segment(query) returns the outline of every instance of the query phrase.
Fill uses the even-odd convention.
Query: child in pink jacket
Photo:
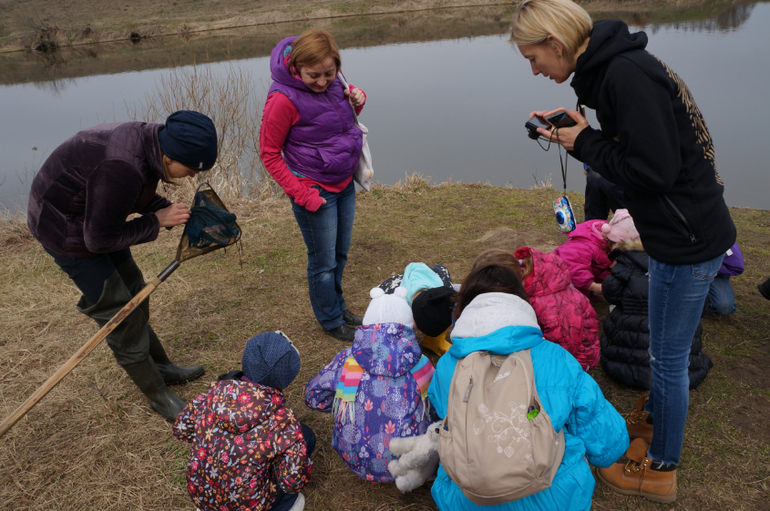
[[[582,294],[572,285],[569,272],[564,262],[557,255],[543,253],[529,247],[520,247],[514,254],[500,249],[491,249],[480,254],[474,263],[474,267],[490,264],[495,264],[508,267],[519,273],[545,339],[560,345],[574,356],[585,371],[590,371],[599,363],[600,353],[600,345],[598,335],[598,318],[588,298]]]
[[[603,281],[610,273],[611,262],[608,257],[611,248],[605,235],[602,231],[602,226],[608,223],[603,220],[590,220],[577,225],[573,231],[567,234],[570,239],[552,252],[557,255],[566,263],[570,273],[573,285],[586,296],[591,297],[592,293],[597,296],[601,297],[601,285]]]

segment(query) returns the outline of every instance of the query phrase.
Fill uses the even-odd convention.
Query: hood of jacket
[[[649,256],[644,250],[644,248],[641,239],[636,239],[632,240],[621,240],[618,244],[616,248],[620,254],[628,260],[629,260],[643,272],[646,273],[649,269]]]
[[[635,239],[624,239],[619,241],[616,247],[617,250],[621,252],[644,251],[643,243],[639,237]]]
[[[530,348],[544,341],[534,310],[528,302],[512,294],[495,292],[482,294],[473,299],[463,311],[451,333],[453,344],[448,353],[457,358],[462,358],[475,351],[489,351],[494,354],[503,355]]]
[[[252,382],[233,380],[226,380],[211,383],[209,392],[207,396],[208,401],[207,408],[213,412],[212,420],[221,430],[236,434],[241,434],[251,430],[270,419],[283,405],[283,395],[281,391],[267,386]]]
[[[578,57],[575,72],[570,84],[575,91],[581,103],[593,109],[597,108],[599,101],[598,97],[601,83],[604,79],[605,73],[603,69],[618,54],[634,50],[645,50],[648,40],[647,35],[643,32],[630,33],[627,24],[617,19],[595,21],[586,51]]]
[[[522,247],[529,251],[532,257],[533,267],[526,290],[531,296],[538,297],[562,291],[571,285],[571,279],[568,267],[559,256],[553,253],[546,254],[529,247]]]
[[[567,235],[570,240],[577,239],[585,240],[603,249],[606,247],[606,242],[601,233],[601,226],[607,223],[605,220],[590,220],[577,224],[575,229],[567,234]]]
[[[723,262],[718,272],[720,274],[730,276],[740,276],[744,271],[745,267],[743,255],[737,241],[733,245],[727,252],[723,260]]]
[[[380,324],[365,325],[357,327],[354,342],[351,348],[351,354],[362,368],[371,375],[397,377],[407,374],[420,359],[422,354],[413,329],[400,323],[378,323]]]
[[[310,93],[314,93],[314,91],[305,85],[301,79],[292,75],[288,66],[288,58],[290,57],[291,45],[299,36],[290,36],[280,41],[272,51],[270,61],[271,78],[276,82],[289,87],[302,91]]]

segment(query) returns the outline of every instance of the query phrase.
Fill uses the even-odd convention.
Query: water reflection
[[[299,33],[308,26],[309,22],[290,22],[197,33],[183,32],[181,36],[155,37],[138,36],[134,40],[82,46],[60,47],[50,52],[28,51],[0,56],[0,84],[28,83],[102,74],[126,72],[267,56],[275,43],[289,33]],[[478,37],[507,32],[514,9],[512,4],[507,6],[484,6],[467,9],[450,8],[395,14],[372,15],[336,20],[320,20],[314,25],[332,32],[341,48],[364,47]],[[590,11],[591,5],[586,6],[595,19],[619,18],[634,26],[642,27],[654,34],[663,27],[686,31],[733,31],[748,21],[754,5],[734,5],[726,0],[721,0],[706,13],[701,9],[670,12],[663,8],[647,11]]]
[[[654,34],[661,28],[671,28],[675,30],[687,32],[731,32],[737,30],[748,21],[754,8],[754,4],[750,5],[740,5],[731,7],[725,11],[712,18],[698,21],[678,22],[663,25],[661,24],[653,24],[648,27],[642,28]]]
[[[0,84],[15,84],[85,76],[145,70],[268,56],[274,45],[287,34],[300,33],[310,25],[306,22],[294,22],[190,34],[181,37],[158,37],[143,39],[135,44],[128,41],[84,46],[61,47],[49,56],[40,52],[29,51],[0,56]],[[365,16],[338,20],[321,20],[315,25],[332,33],[341,48],[365,47],[477,37],[505,33],[508,29],[513,10],[513,6],[485,6],[471,9],[443,9],[392,15]]]

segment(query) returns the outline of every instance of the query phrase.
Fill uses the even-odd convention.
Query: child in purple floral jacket
[[[389,449],[390,439],[424,434],[430,424],[438,420],[427,398],[427,391],[434,369],[430,361],[422,354],[414,333],[412,311],[406,301],[406,288],[398,287],[393,294],[385,294],[384,290],[375,287],[370,293],[372,299],[361,326],[357,327],[352,347],[342,351],[307,384],[305,395],[306,404],[310,408],[335,414],[332,446],[356,475],[370,482],[393,482],[394,478],[388,470],[388,464],[395,457]]]
[[[310,456],[315,444],[315,436],[310,428],[298,421],[292,410],[284,406],[282,390],[294,380],[300,369],[299,353],[288,338],[280,332],[269,332],[258,335],[249,340],[243,354],[241,371],[231,371],[210,384],[209,391],[190,402],[178,416],[173,427],[173,436],[191,444],[191,455],[187,468],[187,487],[194,504],[201,510],[303,511],[305,500],[300,491],[307,483],[312,466]]]

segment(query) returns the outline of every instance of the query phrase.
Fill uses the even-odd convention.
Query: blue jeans
[[[730,282],[730,275],[718,274],[711,283],[706,302],[706,309],[711,311],[719,315],[725,316],[733,313],[737,309],[736,305],[734,292]]]
[[[698,326],[710,285],[721,265],[724,254],[704,263],[676,265],[658,262],[651,257],[649,261],[649,296],[650,364],[652,375],[651,391],[644,409],[653,415],[653,439],[647,455],[654,460],[675,465],[679,464],[689,401],[689,386],[688,369],[692,340]]]
[[[291,200],[293,213],[302,233],[307,250],[308,258],[307,274],[311,304],[316,318],[324,329],[329,330],[345,324],[342,315],[346,308],[341,282],[351,242],[355,210],[355,185],[352,180],[347,188],[338,194],[321,189],[320,194],[327,202],[315,212],[310,211]]]

